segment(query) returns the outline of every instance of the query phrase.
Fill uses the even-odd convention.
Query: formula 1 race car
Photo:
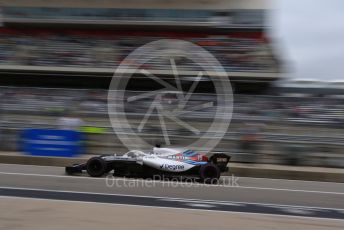
[[[109,172],[114,171],[114,176],[147,178],[151,178],[156,176],[171,177],[190,177],[197,178],[206,183],[210,183],[219,179],[221,173],[228,171],[227,165],[230,159],[230,156],[223,154],[214,154],[210,157],[203,155],[191,150],[186,150],[166,148],[158,148],[154,147],[152,152],[145,152],[137,150],[132,150],[120,156],[116,155],[100,156],[90,158],[86,163],[76,164],[65,168],[67,175],[76,174],[86,170],[89,175],[93,177],[100,177]]]

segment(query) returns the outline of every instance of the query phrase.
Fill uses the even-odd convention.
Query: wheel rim
[[[101,167],[101,162],[97,160],[97,161],[92,162],[89,167],[92,172],[97,172],[101,169],[102,165]]]

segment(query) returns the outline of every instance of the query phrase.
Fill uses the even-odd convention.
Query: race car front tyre
[[[207,164],[202,165],[200,169],[200,176],[201,182],[209,184],[214,184],[218,183],[218,181],[220,177],[220,170],[217,165],[211,163],[207,163]]]
[[[92,157],[87,161],[86,166],[87,173],[92,177],[100,177],[104,175],[104,174],[108,172],[108,166],[105,160],[100,157]]]

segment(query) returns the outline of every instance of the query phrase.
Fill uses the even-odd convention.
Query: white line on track
[[[274,178],[270,178],[258,177],[260,178],[254,177],[239,177],[245,179],[259,180],[263,180],[280,181],[294,182],[309,183],[313,183],[336,184],[343,185],[344,187],[344,183],[340,182],[321,181],[319,181],[313,180],[315,181],[307,180],[290,179],[282,179]],[[224,177],[232,177],[230,176],[221,176]]]
[[[261,190],[270,190],[274,191],[291,192],[309,193],[323,194],[338,195],[344,195],[344,192],[338,192],[322,191],[316,190],[318,191],[310,190],[305,190],[291,189],[279,188],[261,187],[242,186],[237,186],[239,187],[231,187],[233,188],[244,189]]]
[[[232,201],[218,200],[209,200],[197,199],[193,199],[174,197],[149,196],[144,195],[124,194],[107,193],[87,192],[78,191],[64,190],[56,190],[46,189],[34,188],[18,187],[4,186],[0,186],[0,189],[26,190],[31,191],[55,192],[58,193],[72,193],[81,194],[98,195],[115,196],[134,197],[145,198],[149,198],[163,200],[167,201],[168,200],[172,201],[187,202],[192,202],[196,201],[200,203],[204,202],[207,203],[212,202],[220,204],[221,203],[230,203],[242,205],[248,205],[273,206],[278,206],[283,207],[311,209],[328,210],[328,209],[340,211],[344,211],[344,209],[335,208],[331,208],[308,206],[291,205],[277,204],[267,203],[245,202]]]
[[[179,182],[171,181],[143,180],[145,179],[135,179],[121,178],[111,177],[111,179],[122,181],[127,181],[147,183],[169,184],[174,185],[178,185],[182,186],[186,185],[190,187],[218,187],[236,189],[241,189],[262,190],[266,190],[286,192],[290,192],[311,193],[321,194],[340,195],[344,195],[344,192],[319,191],[309,190],[288,189],[282,188],[261,187],[241,186],[222,185],[220,184],[213,185],[196,183]],[[57,175],[41,174],[23,173],[1,172],[0,171],[0,175],[11,175],[26,176],[49,177],[56,178],[71,179],[102,180],[107,179],[103,177],[99,178],[80,176],[75,176]]]
[[[272,178],[254,177],[239,177],[245,179],[262,180],[281,181],[299,182],[312,183],[324,183],[337,184],[344,185],[344,183],[339,182],[321,181],[304,180],[292,179],[286,179]],[[0,163],[0,168],[1,166],[2,165],[13,166],[13,165],[21,167],[27,167],[48,168],[60,168],[64,170],[64,167],[60,166],[55,166],[37,165],[30,165],[16,164]],[[235,175],[234,174],[230,176],[221,176],[221,178],[230,178]],[[88,159],[82,159],[86,161]]]
[[[223,202],[202,200],[184,199],[169,198],[165,199],[158,199],[162,201],[177,202],[189,203],[204,204],[218,205],[233,206],[243,206],[245,205],[237,202]]]
[[[278,214],[272,214],[258,213],[248,212],[226,211],[219,210],[203,209],[198,209],[190,207],[191,208],[181,208],[173,207],[155,206],[137,205],[131,204],[109,203],[95,202],[79,201],[59,200],[53,199],[33,198],[21,197],[11,196],[13,197],[5,196],[0,196],[0,199],[13,199],[32,200],[49,201],[61,203],[61,202],[91,204],[97,204],[113,206],[127,206],[141,208],[167,209],[180,210],[188,211],[209,212],[213,212],[228,213],[244,215],[254,215],[272,217],[280,217],[293,219],[305,219],[318,220],[337,221],[344,222],[344,220],[342,219],[333,219],[317,217],[296,216],[292,215],[284,214],[286,215]]]

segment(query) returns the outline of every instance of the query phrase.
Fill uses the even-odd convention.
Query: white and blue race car
[[[214,154],[210,157],[203,155],[191,150],[176,149],[168,148],[159,148],[155,147],[152,152],[145,152],[137,150],[132,150],[120,156],[116,155],[100,156],[90,158],[86,163],[78,164],[66,167],[66,174],[72,174],[81,173],[85,170],[91,177],[100,177],[107,173],[113,171],[115,176],[129,177],[150,178],[155,176],[174,177],[189,177],[198,178],[202,181],[208,183],[212,181],[218,180],[222,172],[228,171],[227,165],[231,157],[226,154]]]

